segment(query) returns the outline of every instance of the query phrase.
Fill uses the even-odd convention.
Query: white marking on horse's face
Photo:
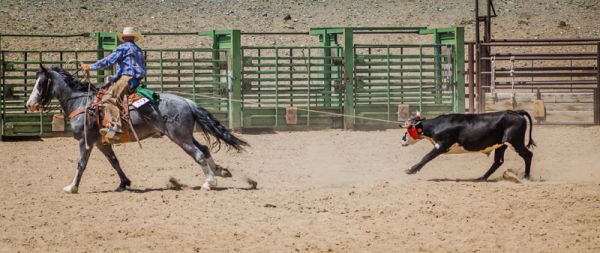
[[[416,143],[421,139],[415,139],[411,137],[407,130],[405,130],[405,131],[402,138],[401,137],[401,141],[400,141],[402,146],[406,146],[411,145]]]
[[[33,89],[26,104],[26,105],[29,110],[29,111],[34,112],[39,110],[39,104],[40,96],[39,89],[39,85],[41,78],[42,77],[38,77],[35,84]]]

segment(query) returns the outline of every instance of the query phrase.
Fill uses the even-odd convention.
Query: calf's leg
[[[494,161],[494,162],[488,171],[481,177],[478,180],[484,181],[488,179],[504,162],[504,155],[507,148],[507,147],[508,146],[504,145],[495,150]]]
[[[522,143],[520,146],[515,146],[515,151],[524,159],[525,163],[525,173],[524,177],[525,179],[529,179],[530,177],[530,172],[531,164],[533,153],[526,148]]]
[[[430,161],[440,155],[446,152],[450,146],[441,144],[438,143],[434,148],[434,149],[424,156],[421,161],[413,166],[409,169],[405,171],[408,174],[414,174],[416,173]]]

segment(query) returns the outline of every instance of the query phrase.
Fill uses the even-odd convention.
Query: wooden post
[[[344,129],[353,129],[355,121],[354,114],[355,113],[354,106],[354,65],[353,32],[352,28],[343,28],[344,44],[344,79],[345,87],[344,110],[344,114],[347,114],[344,118]]]
[[[404,122],[410,118],[410,108],[409,104],[399,104],[398,107],[398,114],[397,121],[400,122]]]
[[[470,43],[472,44],[468,44],[469,63],[468,68],[468,77],[469,81],[468,88],[469,113],[473,113],[475,112],[474,107],[475,107],[474,94],[474,59],[475,59],[474,54],[474,44]]]
[[[286,124],[291,125],[296,125],[297,123],[297,108],[295,107],[287,107],[285,116]]]
[[[465,91],[464,52],[464,27],[455,27],[454,40],[454,53],[455,57],[454,66],[454,73],[456,84],[454,94],[454,106],[453,111],[457,113],[465,113]]]
[[[241,112],[242,104],[241,81],[242,77],[241,54],[241,35],[240,30],[230,30],[231,46],[228,56],[230,60],[230,77],[230,81],[231,87],[229,87],[230,91],[230,99],[229,122],[229,128],[236,130],[240,130],[242,127]]]

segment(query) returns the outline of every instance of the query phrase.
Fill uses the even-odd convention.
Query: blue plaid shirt
[[[91,65],[92,70],[108,68],[117,62],[117,69],[116,73],[113,77],[113,80],[118,80],[123,75],[128,75],[139,80],[145,76],[146,72],[145,59],[142,51],[133,41],[128,41],[118,46],[111,54]]]

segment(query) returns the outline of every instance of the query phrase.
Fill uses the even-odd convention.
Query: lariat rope
[[[322,111],[311,109],[299,107],[295,107],[297,110],[325,114],[335,116],[351,117],[352,118],[359,119],[389,123],[402,123],[404,122],[390,120],[380,119],[360,116],[338,113]],[[231,99],[212,96],[199,94],[195,94],[194,96],[219,100],[224,101],[228,101],[239,102],[245,104],[255,105],[268,106],[267,104],[247,101],[235,99]],[[184,95],[189,95],[189,93],[174,91],[169,91],[169,93],[179,94]]]

